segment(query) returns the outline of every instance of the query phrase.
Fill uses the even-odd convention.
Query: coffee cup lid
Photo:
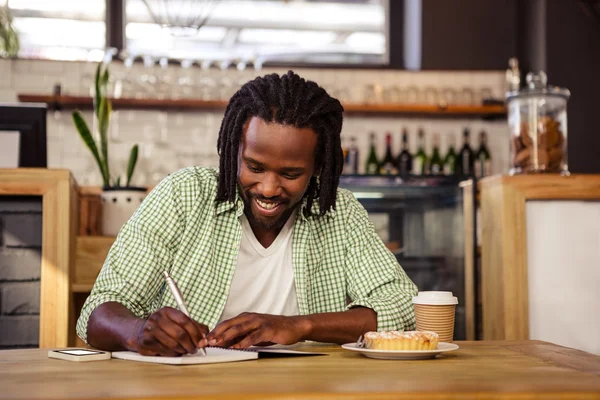
[[[417,296],[413,297],[413,304],[430,305],[454,305],[458,304],[458,299],[452,295],[452,292],[446,291],[426,291],[422,292],[418,292]]]

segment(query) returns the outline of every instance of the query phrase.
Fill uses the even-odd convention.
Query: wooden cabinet
[[[532,339],[551,340],[556,343],[590,352],[600,352],[600,321],[597,317],[600,300],[597,290],[600,280],[598,269],[600,262],[600,175],[583,175],[561,176],[549,175],[497,176],[483,179],[479,184],[481,196],[482,268],[481,285],[483,308],[483,339],[488,340],[521,340]],[[586,337],[574,342],[580,331]],[[590,311],[584,315],[580,312],[582,307]],[[554,336],[561,332],[564,336]]]
[[[0,196],[41,196],[43,205],[42,212],[42,245],[39,347],[65,347],[75,340],[72,306],[71,284],[75,254],[75,243],[78,221],[78,187],[69,170],[38,169],[34,168],[22,168],[18,169],[0,169]]]

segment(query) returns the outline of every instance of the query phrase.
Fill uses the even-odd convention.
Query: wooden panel
[[[39,343],[40,347],[44,347],[53,342],[58,346],[63,346],[67,345],[68,336],[64,336],[64,342],[58,338],[66,333],[58,327],[64,317],[64,311],[58,308],[63,305],[61,286],[61,281],[66,276],[61,276],[62,272],[58,264],[58,238],[55,233],[59,218],[58,211],[58,189],[54,187],[45,192],[43,196],[42,229],[42,251],[40,297],[40,320]],[[68,319],[62,322],[69,323]],[[70,296],[69,291],[66,298]]]
[[[503,298],[504,302],[504,340],[524,340],[529,339],[528,326],[528,296],[527,273],[527,242],[525,212],[525,200],[522,194],[514,187],[507,185],[502,188],[502,223],[504,228],[502,234],[504,267],[501,269],[504,288]]]
[[[97,276],[101,269],[110,248],[114,242],[115,237],[93,236],[79,236],[76,240],[76,249],[75,264],[74,285],[78,285],[93,284]]]
[[[81,196],[91,195],[95,195],[100,196],[102,192],[102,188],[99,186],[82,186],[79,188],[79,192]]]
[[[503,230],[502,187],[496,185],[488,188],[481,188],[481,225],[482,235],[481,252],[482,266],[481,270],[482,318],[483,340],[490,340],[504,336],[504,282],[502,273],[504,264],[503,241]]]
[[[0,351],[0,384],[4,398],[55,399],[151,399],[193,399],[208,398],[231,399],[237,398],[252,399],[447,399],[598,399],[600,391],[600,357],[543,342],[532,341],[480,342],[458,342],[460,349],[432,360],[408,361],[373,360],[333,345],[313,344],[301,344],[298,349],[326,352],[327,356],[267,359],[222,364],[177,366],[128,362],[116,359],[84,363],[64,362],[48,359],[46,351],[39,349]],[[67,388],[60,377],[69,377]]]
[[[0,194],[9,195],[41,195],[43,204],[42,221],[42,255],[40,299],[40,347],[63,347],[68,344],[70,333],[70,314],[72,310],[70,287],[75,235],[76,231],[78,202],[77,195],[77,186],[68,170],[22,168],[20,169],[0,169]]]
[[[80,236],[92,236],[101,235],[102,204],[100,195],[94,194],[80,195],[80,222],[78,231]]]
[[[465,304],[466,336],[467,340],[476,340],[476,309],[475,288],[476,282],[474,281],[475,275],[475,265],[476,261],[474,255],[474,223],[473,182],[470,180],[461,184],[463,195],[464,241],[464,251],[465,261],[464,270],[465,292]]]
[[[74,266],[76,251],[76,236],[80,224],[79,221],[79,206],[80,202],[79,197],[79,191],[74,181],[69,187],[70,202],[69,206],[70,210],[69,221],[70,224],[69,229],[69,281],[68,285],[69,295],[69,311],[68,318],[69,322],[68,331],[68,344],[72,346],[76,343],[77,336],[75,328],[76,320],[76,315],[80,315],[75,313],[74,296],[72,292],[71,293],[70,283],[74,281],[75,274],[74,271]]]
[[[68,180],[56,181],[55,187],[48,190],[43,197],[43,233],[40,312],[40,347],[65,346],[69,344],[70,329],[71,293],[70,294],[72,256],[74,247],[75,230],[77,221],[76,196],[71,194],[72,181]]]
[[[485,178],[480,182],[482,226],[482,267],[483,335],[485,340],[522,339],[529,339],[529,328],[527,246],[527,232],[525,208],[527,200],[585,200],[600,199],[600,175],[578,175],[566,176],[537,174],[539,175],[497,176]]]
[[[600,199],[600,175],[577,175],[563,176],[552,174],[537,174],[535,175],[527,175],[507,176],[499,175],[483,179],[482,181],[483,187],[491,185],[508,185],[513,187],[524,196],[525,200],[530,199],[542,200],[544,199],[567,200],[575,200],[596,199]]]

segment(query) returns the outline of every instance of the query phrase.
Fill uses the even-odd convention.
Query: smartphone
[[[111,358],[111,354],[110,352],[92,349],[74,348],[69,349],[54,349],[48,351],[48,357],[51,358],[60,359],[69,361],[80,362],[106,360]]]

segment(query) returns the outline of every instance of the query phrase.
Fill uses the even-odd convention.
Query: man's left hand
[[[207,337],[209,347],[210,346],[238,348],[242,349],[259,344],[281,344],[285,345],[297,343],[305,338],[310,329],[310,325],[309,320],[301,316],[288,317],[284,316],[266,314],[250,313],[243,313],[238,316],[220,323],[215,328]]]

